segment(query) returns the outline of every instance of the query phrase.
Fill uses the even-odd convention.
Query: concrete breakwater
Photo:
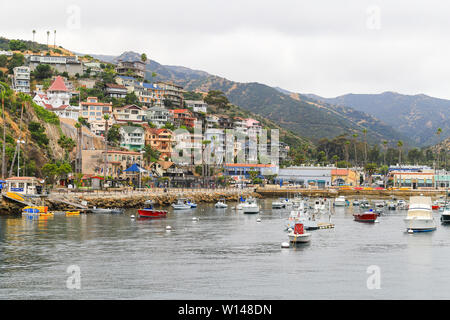
[[[257,198],[261,198],[261,196],[251,190],[230,190],[218,191],[210,190],[208,191],[189,191],[177,192],[175,191],[155,193],[144,193],[116,194],[107,194],[85,195],[67,198],[73,202],[78,203],[86,202],[89,208],[95,207],[102,208],[143,208],[146,200],[152,200],[157,207],[161,207],[168,206],[176,202],[180,198],[188,199],[197,203],[214,203],[224,198],[228,202],[237,202],[241,196],[246,197],[251,196]],[[46,200],[50,210],[61,210],[70,209],[69,205],[60,202],[51,198]]]

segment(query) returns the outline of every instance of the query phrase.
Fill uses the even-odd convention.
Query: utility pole
[[[6,132],[5,113],[4,103],[5,87],[2,85],[0,85],[0,90],[2,102],[2,109],[3,129],[3,134],[2,153],[2,179],[5,179],[6,177],[5,151],[6,151],[5,147],[6,141]]]

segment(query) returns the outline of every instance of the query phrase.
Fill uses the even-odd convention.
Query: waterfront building
[[[158,86],[153,84],[142,82],[137,82],[134,86],[134,91],[139,100],[140,103],[148,107],[158,106],[160,107],[164,106],[163,99],[164,101],[164,90]]]
[[[128,76],[124,76],[118,75],[120,76],[116,76],[115,81],[117,84],[125,86],[127,88],[127,92],[130,93],[134,92],[135,90],[135,86],[137,82],[137,80],[133,77]]]
[[[342,169],[336,168],[338,169],[334,169],[331,171],[332,179],[332,185],[335,186],[341,186],[345,185],[352,186],[357,186],[358,184],[359,176],[356,171],[355,171],[351,169]]]
[[[144,78],[145,76],[145,65],[146,65],[143,61],[137,60],[132,61],[132,60],[127,61],[123,60],[120,60],[116,66],[116,70],[117,74],[126,76],[130,76],[133,75],[139,78]]]
[[[130,175],[123,171],[125,170],[135,163],[140,164],[143,158],[140,152],[117,150],[108,150],[107,167],[107,176],[110,176],[114,179],[124,179]],[[105,150],[82,150],[82,172],[86,175],[103,175],[105,160]]]
[[[172,131],[168,129],[164,129],[150,128],[147,124],[143,125],[145,132],[145,145],[150,145],[152,149],[157,150],[161,154],[160,158],[165,160],[171,158],[172,150],[172,144],[174,140]]]
[[[112,103],[104,103],[98,102],[98,97],[88,97],[86,102],[81,102],[81,116],[89,122],[95,121],[99,121],[103,120],[103,115],[106,114],[112,115]]]
[[[128,92],[126,87],[122,85],[116,84],[106,84],[106,90],[105,88],[106,93],[109,97],[119,99],[121,98],[125,98]]]
[[[115,119],[116,122],[120,124],[120,123],[125,124],[130,122],[135,123],[142,124],[145,120],[145,119],[147,108],[138,106],[136,105],[125,105],[127,106],[117,107],[113,109],[113,115]]]
[[[186,100],[185,103],[187,108],[191,109],[195,112],[207,113],[208,104],[201,100]]]
[[[171,102],[170,103],[171,107],[180,108],[184,107],[183,106],[183,87],[169,82],[157,82],[156,84],[158,88],[159,88],[163,90],[163,95],[164,99],[166,99]]]
[[[435,176],[435,183],[436,187],[440,188],[444,188],[449,189],[450,187],[450,172],[441,171],[443,172],[438,172]]]
[[[401,171],[393,171],[390,173],[392,180],[393,178],[393,183],[395,187],[399,187],[415,189],[422,188],[432,188],[436,186],[434,181],[435,175],[432,169],[431,172],[423,172]]]
[[[30,93],[30,68],[25,66],[21,66],[13,69],[12,87],[14,91],[19,92],[26,93]]]
[[[32,55],[28,57],[28,61],[31,71],[34,71],[39,64],[47,64],[60,73],[67,72],[69,76],[75,76],[76,74],[83,75],[83,64],[79,61],[78,56],[52,56],[36,55]]]
[[[338,169],[335,167],[303,166],[293,166],[288,168],[279,169],[278,176],[277,175],[276,180],[279,184],[280,182],[293,184],[298,185],[305,187],[311,187],[326,188],[332,186],[332,171]]]
[[[174,110],[170,110],[173,116],[174,122],[178,124],[179,126],[184,125],[184,126],[193,128],[195,125],[197,119],[196,119],[188,109],[176,109]]]
[[[145,135],[144,128],[140,126],[121,126],[119,131],[121,138],[120,146],[129,150],[134,151],[139,151],[143,149],[145,144]]]
[[[6,192],[12,192],[30,196],[37,195],[42,193],[42,185],[43,181],[35,177],[11,177],[6,179]]]
[[[231,176],[235,178],[243,178],[248,179],[250,176],[249,172],[254,171],[258,172],[258,177],[263,178],[268,175],[278,175],[280,170],[278,166],[271,164],[246,164],[233,163],[229,164],[224,164],[224,174],[227,176]]]
[[[166,123],[171,122],[173,121],[172,114],[168,109],[161,107],[153,107],[148,109],[147,108],[145,120],[151,122],[151,123],[159,128],[163,127]]]

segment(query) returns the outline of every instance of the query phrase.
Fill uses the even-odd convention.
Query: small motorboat
[[[356,199],[355,199],[352,204],[354,206],[359,206],[360,205],[360,201]]]
[[[64,214],[66,214],[66,216],[78,216],[80,215],[80,211],[68,211]]]
[[[436,230],[436,224],[433,217],[432,208],[431,197],[427,197],[420,195],[422,196],[412,196],[410,199],[410,203],[408,212],[407,216],[404,220],[406,227],[407,231],[411,233],[420,232],[427,232]]]
[[[221,199],[215,204],[215,208],[220,209],[226,208],[229,206],[226,204],[226,200],[225,199]]]
[[[284,209],[290,207],[292,207],[293,204],[289,199],[285,198],[279,198],[279,200],[277,201],[272,202],[272,209]]]
[[[367,212],[354,214],[354,221],[363,222],[367,222],[371,223],[375,222],[378,216],[378,214],[371,209]]]
[[[289,240],[290,242],[295,244],[300,243],[306,243],[310,242],[311,238],[311,234],[309,233],[305,233],[304,231],[304,227],[302,223],[297,223],[292,231],[288,233]]]
[[[138,212],[138,218],[142,219],[157,218],[162,218],[167,216],[167,211],[161,210],[157,210],[153,208],[153,204],[148,207],[143,209],[139,209]]]
[[[450,204],[448,204],[444,209],[442,213],[441,212],[441,217],[440,219],[442,224],[449,224],[450,222]]]
[[[22,209],[22,214],[24,215],[35,214],[40,215],[41,213],[44,214],[48,212],[48,207],[46,206],[27,206]]]
[[[346,196],[340,196],[336,198],[334,202],[334,206],[344,207],[347,206],[347,202],[348,203],[345,197]]]
[[[389,202],[388,206],[388,210],[396,210],[397,206],[398,205],[394,202]]]
[[[39,213],[39,217],[53,217],[54,215],[54,213],[52,212],[46,212],[44,213]]]
[[[244,214],[255,214],[259,213],[260,209],[255,199],[251,197],[247,199],[246,199],[244,203],[242,205],[241,203],[241,208]]]
[[[115,208],[110,209],[102,208],[97,208],[93,207],[95,208],[91,209],[91,212],[95,214],[121,214],[123,213],[123,209]]]
[[[402,210],[407,210],[409,206],[408,207],[408,203],[404,200],[398,200],[396,206],[397,209]]]
[[[360,202],[359,208],[360,207],[362,209],[368,209],[370,208],[370,204],[368,200],[364,199]]]
[[[173,209],[176,210],[187,210],[192,208],[192,207],[190,203],[189,204],[187,199],[179,198],[176,203],[172,204]]]

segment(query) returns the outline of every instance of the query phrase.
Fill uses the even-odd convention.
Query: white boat
[[[392,201],[388,203],[388,209],[391,210],[396,210],[397,206],[398,205],[394,202]]]
[[[244,203],[241,204],[241,208],[244,214],[255,214],[259,213],[260,209],[258,203],[257,205],[256,199],[252,198],[247,198]]]
[[[405,210],[408,209],[408,203],[404,200],[398,200],[396,205],[397,209]]]
[[[187,199],[185,199],[181,198],[177,200],[177,203],[172,204],[173,209],[178,210],[185,210],[190,209],[192,208],[190,203],[188,203]]]
[[[359,206],[360,204],[359,200],[355,199],[352,204],[354,206]]]
[[[308,213],[308,209],[305,207],[304,202],[298,206],[293,208],[291,212],[286,225],[286,229],[293,229],[297,223],[301,223],[306,230],[315,230],[319,229],[317,218],[317,212]]]
[[[336,206],[346,206],[346,200],[345,196],[340,196],[335,199],[334,204]]]
[[[441,223],[446,224],[450,223],[450,204],[447,204],[445,208],[444,206],[444,210],[441,214],[441,219],[440,217]]]
[[[362,200],[361,201],[359,207],[362,209],[366,209],[370,208],[370,202],[368,200],[364,199]]]
[[[292,243],[306,243],[310,242],[311,238],[311,234],[309,233],[305,233],[304,231],[303,224],[299,223],[297,224],[296,224],[293,230],[288,234],[289,240]]]
[[[226,208],[229,206],[226,204],[226,200],[225,199],[221,199],[215,204],[215,208]]]
[[[430,197],[420,196],[415,196],[410,198],[410,203],[408,213],[406,218],[404,219],[407,231],[410,232],[421,232],[434,231],[436,228],[436,224],[433,217],[432,210],[432,203]]]
[[[376,200],[374,201],[373,201],[375,209],[376,208],[384,208],[385,206],[385,201],[383,200]]]
[[[293,203],[287,198],[279,198],[279,200],[277,201],[272,202],[272,209],[283,209],[294,206],[293,205]]]

